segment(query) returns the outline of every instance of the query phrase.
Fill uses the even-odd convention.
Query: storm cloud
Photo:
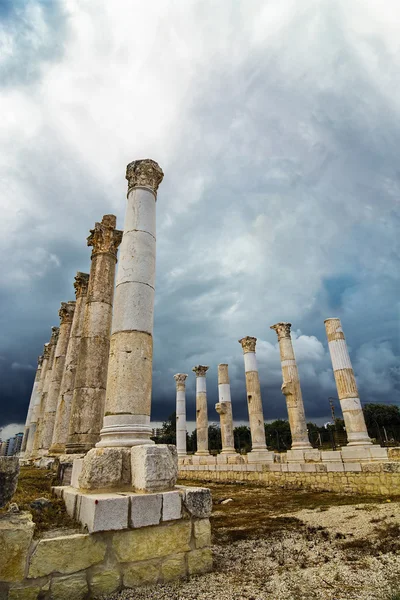
[[[247,334],[258,337],[257,351],[266,420],[286,416],[276,335],[268,326],[283,319],[292,323],[307,420],[329,420],[328,396],[337,396],[322,322],[326,317],[341,317],[363,401],[400,403],[398,296],[400,172],[397,159],[400,142],[400,45],[398,39],[400,7],[392,0],[384,12],[378,0],[293,1],[200,1],[168,3],[121,0],[112,3],[23,1],[3,3],[0,13],[0,112],[2,215],[0,222],[1,314],[0,353],[0,426],[24,422],[38,356],[58,319],[59,303],[74,298],[72,282],[76,271],[90,271],[90,251],[84,238],[104,213],[115,213],[122,229],[126,195],[125,166],[131,160],[148,157],[158,161],[165,173],[157,201],[157,268],[152,419],[159,422],[175,409],[175,372],[190,372],[187,388],[188,418],[194,420],[194,364],[208,364],[209,421],[219,420],[213,406],[217,399],[217,364],[224,361],[230,365],[234,419],[247,419],[242,350],[237,340]]]

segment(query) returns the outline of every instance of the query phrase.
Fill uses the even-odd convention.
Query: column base
[[[313,448],[310,442],[294,442],[293,444],[292,442],[291,450],[312,450]]]
[[[207,451],[197,451],[193,454],[196,456],[210,456],[210,453]]]
[[[56,445],[52,445],[49,450],[49,455],[59,455],[64,454],[66,453],[66,449],[64,444],[54,444]]]
[[[228,447],[224,449],[220,452],[220,454],[225,455],[236,455],[237,453],[234,447]]]
[[[93,444],[77,443],[75,444],[67,444],[65,448],[65,453],[69,455],[70,454],[85,454],[90,450],[93,448]]]
[[[151,445],[155,445],[154,441],[150,439],[153,434],[152,428],[150,426],[150,417],[146,415],[108,415],[104,417],[104,424],[100,434],[100,441],[96,444],[96,448],[130,448],[134,446]]]

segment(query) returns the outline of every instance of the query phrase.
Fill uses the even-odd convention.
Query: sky
[[[120,0],[99,3],[95,0],[1,0],[0,5],[0,274],[0,424],[2,439],[23,427],[39,354],[58,320],[60,302],[74,299],[73,280],[76,271],[90,272],[90,252],[85,239],[102,214],[116,214],[118,228],[123,228],[127,186],[124,167],[134,159],[151,158],[159,163],[165,174],[157,199],[157,265],[154,345],[152,419],[161,422],[175,409],[175,372],[187,372],[187,420],[195,419],[195,376],[190,369],[197,364],[210,365],[207,379],[210,422],[217,422],[217,363],[229,363],[234,420],[247,421],[243,357],[238,338],[255,335],[265,419],[287,418],[276,333],[269,326],[279,321],[291,321],[307,420],[321,422],[330,419],[328,396],[337,397],[324,328],[324,318],[340,317],[345,332],[362,402],[400,403],[399,330],[399,221],[400,173],[398,154],[400,143],[400,5],[397,1],[355,0],[236,0],[144,1]]]

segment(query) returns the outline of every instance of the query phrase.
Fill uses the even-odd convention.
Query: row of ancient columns
[[[345,424],[349,446],[371,445],[371,441],[368,435],[357,387],[340,320],[335,318],[325,320],[327,337],[339,399]],[[277,332],[279,345],[283,383],[281,389],[285,397],[292,440],[292,450],[306,450],[311,448],[308,433],[299,376],[291,336],[291,323],[280,322],[270,327]],[[267,451],[262,400],[256,357],[256,338],[248,336],[239,340],[243,350],[245,370],[247,400],[252,446],[252,454],[261,459]],[[234,454],[233,420],[228,365],[221,363],[218,367],[218,387],[219,401],[215,407],[220,416],[222,447],[222,454]],[[208,417],[206,383],[206,373],[209,367],[200,365],[192,369],[196,375],[196,409],[197,455],[208,455]],[[185,385],[187,374],[175,374],[176,388],[177,449],[179,456],[186,455],[186,418]]]

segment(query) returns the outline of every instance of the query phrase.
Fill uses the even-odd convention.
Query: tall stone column
[[[238,341],[242,346],[244,356],[246,387],[252,444],[252,452],[266,450],[266,442],[262,402],[260,385],[255,351],[257,338],[248,336]]]
[[[92,247],[90,276],[82,330],[72,403],[70,424],[66,449],[68,454],[86,452],[98,442],[104,412],[111,325],[113,304],[115,271],[117,259],[117,251],[122,239],[122,232],[116,229],[116,217],[112,215],[104,215],[101,223],[96,223],[87,240],[87,244]]]
[[[341,407],[345,424],[348,441],[348,446],[363,446],[372,444],[368,434],[361,405],[357,386],[340,320],[337,318],[330,318],[324,321],[336,384]]]
[[[222,443],[222,449],[221,454],[235,454],[236,452],[234,446],[233,422],[231,398],[230,383],[227,364],[218,364],[218,387],[219,401],[215,406],[216,411],[220,416],[220,423]]]
[[[21,454],[24,454],[27,449],[27,445],[30,432],[33,413],[34,408],[36,401],[42,369],[43,359],[44,359],[43,355],[38,357],[38,365],[35,377],[31,395],[28,409],[24,432],[23,440],[21,446]]]
[[[45,352],[45,361],[47,352],[48,352],[48,362],[42,367],[43,377],[43,385],[41,392],[40,404],[38,408],[38,414],[37,425],[33,444],[32,455],[34,458],[43,453],[42,450],[43,425],[45,410],[49,388],[52,377],[52,370],[54,361],[55,351],[58,339],[59,331],[59,327],[52,327],[52,333],[48,348]]]
[[[64,371],[65,360],[75,308],[75,301],[62,302],[59,312],[60,322],[59,333],[55,351],[54,358],[46,403],[44,409],[43,429],[41,447],[43,451],[48,452],[52,441],[58,400],[61,382]]]
[[[41,373],[35,397],[29,431],[25,454],[25,458],[30,458],[33,448],[35,438],[37,438],[37,426],[40,413],[40,405],[43,385],[47,369],[50,352],[49,343],[46,343],[43,349]]]
[[[77,363],[82,332],[84,312],[88,288],[89,278],[89,274],[78,272],[76,273],[74,285],[76,296],[76,302],[65,361],[63,374],[60,387],[52,444],[50,448],[50,454],[59,454],[65,452],[65,446],[67,441],[72,399],[74,387]]]
[[[155,290],[156,212],[157,190],[163,178],[163,172],[157,163],[149,159],[132,161],[126,168],[126,178],[128,182],[127,204],[116,285],[107,385],[105,416],[101,433],[101,439],[96,447],[128,447],[153,444],[150,422],[152,379],[154,294]]]
[[[205,456],[209,456],[208,439],[208,412],[207,403],[206,380],[206,373],[210,367],[199,365],[192,368],[192,371],[194,371],[196,375],[196,422],[197,444],[197,448],[196,455]]]
[[[186,427],[186,407],[185,386],[185,382],[188,375],[180,373],[173,376],[176,382],[176,443],[178,456],[184,456],[187,454]]]
[[[309,449],[312,447],[309,441],[299,376],[291,338],[291,323],[280,322],[270,327],[277,332],[279,345],[283,382],[281,389],[286,398],[287,409],[292,439],[291,450],[302,449]]]

